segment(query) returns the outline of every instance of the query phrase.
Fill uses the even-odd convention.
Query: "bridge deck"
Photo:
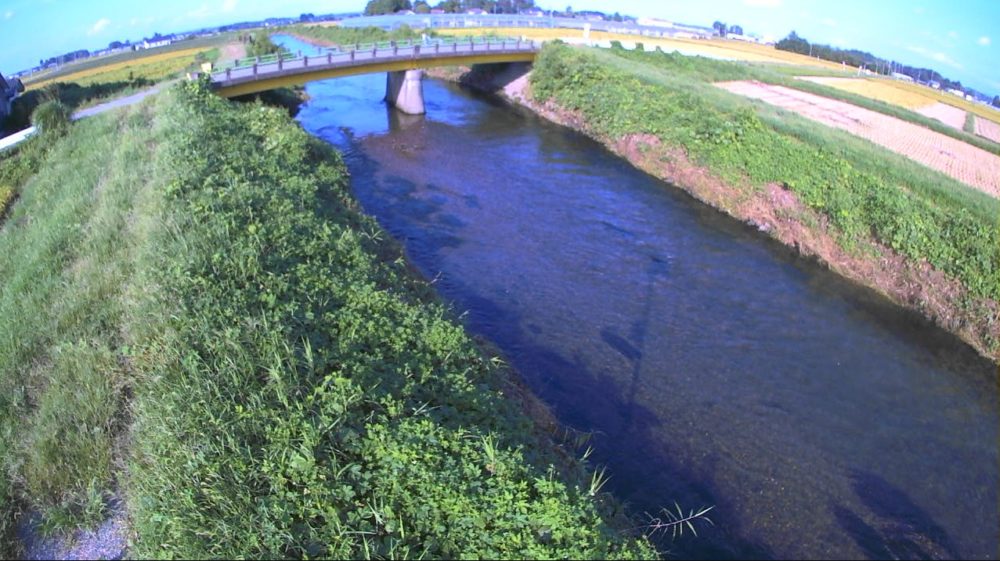
[[[406,43],[363,46],[346,50],[329,50],[323,54],[288,59],[274,56],[246,65],[238,66],[213,73],[211,79],[218,92],[227,98],[323,79],[376,72],[384,72],[441,66],[505,62],[529,62],[534,60],[539,48],[533,41],[505,40],[493,40],[481,42],[439,41],[412,44]]]

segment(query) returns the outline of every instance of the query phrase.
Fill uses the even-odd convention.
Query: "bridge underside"
[[[216,90],[220,95],[228,98],[261,92],[277,88],[301,85],[313,81],[364,74],[383,72],[396,72],[434,67],[513,62],[533,62],[536,55],[530,51],[523,53],[487,53],[472,55],[446,56],[413,60],[400,60],[324,69],[313,71],[291,73],[275,77],[248,81],[221,87]]]

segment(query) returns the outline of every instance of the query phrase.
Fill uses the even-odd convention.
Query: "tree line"
[[[938,82],[942,89],[955,89],[972,92],[970,88],[963,87],[960,81],[951,80],[932,69],[905,65],[898,62],[881,58],[867,52],[854,49],[842,49],[823,44],[812,43],[792,31],[787,37],[774,44],[777,49],[803,54],[838,63],[844,63],[853,67],[863,67],[880,75],[889,75],[893,72],[906,75],[921,83]]]
[[[471,9],[480,9],[492,13],[515,14],[523,10],[535,7],[534,0],[442,0],[432,7],[426,0],[417,0],[413,3],[409,0],[370,0],[365,9],[365,15],[374,15],[391,14],[401,10],[411,10],[417,13],[430,13],[431,9],[439,9],[447,13],[463,13]]]

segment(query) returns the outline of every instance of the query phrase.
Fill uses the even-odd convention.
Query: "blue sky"
[[[856,48],[912,65],[934,68],[944,75],[992,95],[1000,94],[1000,0],[565,0],[576,10],[618,11],[624,14],[657,17],[685,23],[710,25],[715,19],[742,26],[745,31],[781,39],[793,29],[811,41]],[[38,60],[81,48],[95,49],[103,47],[113,40],[140,39],[157,31],[164,33],[269,16],[296,16],[302,12],[325,13],[363,10],[366,0],[173,0],[169,2],[154,0],[0,0],[0,71],[13,72],[37,64]],[[564,9],[567,4],[539,1],[540,7]]]

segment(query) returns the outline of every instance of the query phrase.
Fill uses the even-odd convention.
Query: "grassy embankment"
[[[184,84],[137,109],[82,120],[52,147],[0,231],[0,383],[0,523],[9,556],[14,515],[26,506],[42,512],[50,526],[98,520],[111,493],[124,496],[137,537],[132,554],[141,557],[554,557],[593,558],[652,556],[650,547],[611,529],[602,519],[603,500],[580,464],[565,465],[514,401],[508,373],[475,345],[425,283],[413,277],[397,248],[351,198],[345,167],[337,154],[274,108],[228,103],[195,84]]]
[[[838,244],[851,254],[876,258],[881,249],[868,242],[883,244],[914,263],[925,261],[965,287],[937,318],[948,327],[960,332],[973,322],[971,342],[996,360],[1000,354],[996,301],[1000,301],[1000,204],[994,199],[902,157],[843,132],[824,127],[764,104],[754,103],[712,86],[713,82],[751,77],[758,71],[745,65],[670,54],[575,48],[554,43],[543,48],[532,75],[533,92],[538,101],[552,100],[565,110],[581,115],[589,132],[610,144],[629,135],[652,135],[665,147],[661,160],[670,161],[669,148],[679,148],[697,165],[706,168],[732,187],[731,201],[761,191],[767,183],[781,185],[826,221]],[[923,302],[908,302],[920,309]]]
[[[843,69],[842,65],[760,45],[728,40],[705,40],[658,38],[603,32],[591,32],[590,41],[614,41],[641,43],[649,49],[659,48],[666,52],[679,51],[683,54],[726,58],[745,63],[745,71],[730,79],[756,80],[767,83],[784,86],[843,101],[919,125],[1000,155],[1000,144],[952,127],[911,110],[908,104],[897,104],[892,101],[909,96],[917,96],[929,103],[941,101],[989,119],[1000,122],[1000,112],[918,85],[872,78],[863,81],[869,83],[867,88],[843,88],[795,79],[799,76],[853,77],[857,72]],[[560,39],[582,40],[582,31],[569,29],[511,28],[479,28],[475,29],[441,29],[439,34],[459,36],[493,33],[504,36],[524,36],[530,39],[545,41]],[[898,92],[886,99],[885,91],[888,87]],[[879,89],[879,95],[866,95],[873,88]]]

